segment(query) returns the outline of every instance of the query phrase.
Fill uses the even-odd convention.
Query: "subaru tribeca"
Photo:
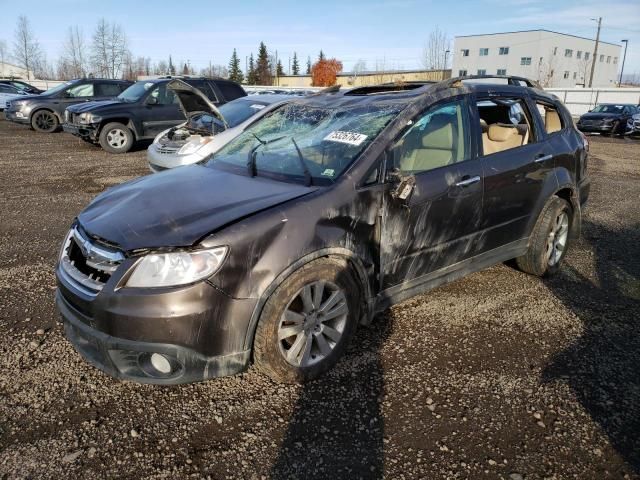
[[[204,162],[130,181],[100,194],[78,215],[63,243],[57,268],[57,301],[67,337],[86,360],[117,378],[160,384],[186,383],[239,372],[252,364],[279,382],[300,382],[313,379],[338,362],[359,323],[369,323],[375,314],[395,303],[472,272],[512,259],[527,273],[544,277],[557,271],[573,238],[579,235],[582,205],[589,195],[586,139],[575,129],[569,113],[559,100],[525,79],[505,76],[474,83],[477,77],[462,77],[434,84],[406,84],[363,87],[344,92],[334,90],[294,100],[270,112]]]

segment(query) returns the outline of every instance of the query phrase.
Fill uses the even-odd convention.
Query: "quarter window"
[[[415,122],[396,144],[393,150],[394,165],[403,172],[415,174],[432,170],[470,159],[470,138],[468,114],[463,101],[456,101],[437,106],[429,110]]]
[[[564,122],[556,107],[550,104],[538,101],[536,101],[536,105],[539,113],[542,119],[545,129],[545,131],[549,134],[557,132],[561,130],[565,127]]]
[[[68,89],[66,93],[68,97],[74,98],[81,97],[89,97],[94,96],[94,84],[82,84],[80,85],[74,86]]]

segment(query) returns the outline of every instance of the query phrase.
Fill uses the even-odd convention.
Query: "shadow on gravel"
[[[385,317],[377,318],[370,327],[361,327],[351,342],[351,348],[344,361],[317,380],[304,385],[290,420],[278,457],[271,470],[270,479],[298,479],[302,480],[321,479],[377,479],[383,477],[383,436],[384,428],[381,409],[383,394],[383,373],[379,351],[391,329],[391,321]]]
[[[564,266],[558,275],[546,283],[552,292],[579,317],[583,324],[583,332],[576,342],[554,358],[543,374],[544,381],[562,381],[569,385],[583,406],[608,437],[611,444],[635,473],[640,473],[640,223],[629,229],[612,230],[602,225],[584,222],[583,239],[592,247],[595,279],[587,278],[572,267]]]

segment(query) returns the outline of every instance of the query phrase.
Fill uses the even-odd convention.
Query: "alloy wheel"
[[[331,282],[325,281],[316,281],[305,286],[294,295],[281,316],[277,332],[280,351],[288,363],[296,367],[307,367],[321,361],[330,355],[344,334],[348,313],[348,305],[345,293],[341,288]]]
[[[566,212],[562,211],[558,215],[552,225],[547,241],[546,257],[549,266],[554,266],[560,261],[565,251],[568,237],[569,225],[569,219]]]
[[[44,131],[48,131],[52,129],[55,125],[55,119],[52,113],[44,111],[36,113],[35,120],[35,124],[38,129]]]
[[[110,146],[116,149],[122,148],[127,142],[127,138],[126,134],[122,129],[118,128],[114,128],[109,131],[106,136],[107,142]]]

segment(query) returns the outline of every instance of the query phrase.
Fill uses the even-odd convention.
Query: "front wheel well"
[[[97,135],[99,136],[104,126],[110,123],[120,123],[126,126],[132,132],[134,136],[134,140],[138,139],[137,138],[137,133],[130,119],[125,117],[119,117],[121,118],[115,117],[117,118],[112,118],[102,119],[100,123]]]
[[[570,205],[572,212],[572,217],[570,235],[571,238],[576,239],[580,237],[581,229],[581,209],[579,200],[574,189],[567,187],[565,187],[555,192],[555,196],[565,200]]]

